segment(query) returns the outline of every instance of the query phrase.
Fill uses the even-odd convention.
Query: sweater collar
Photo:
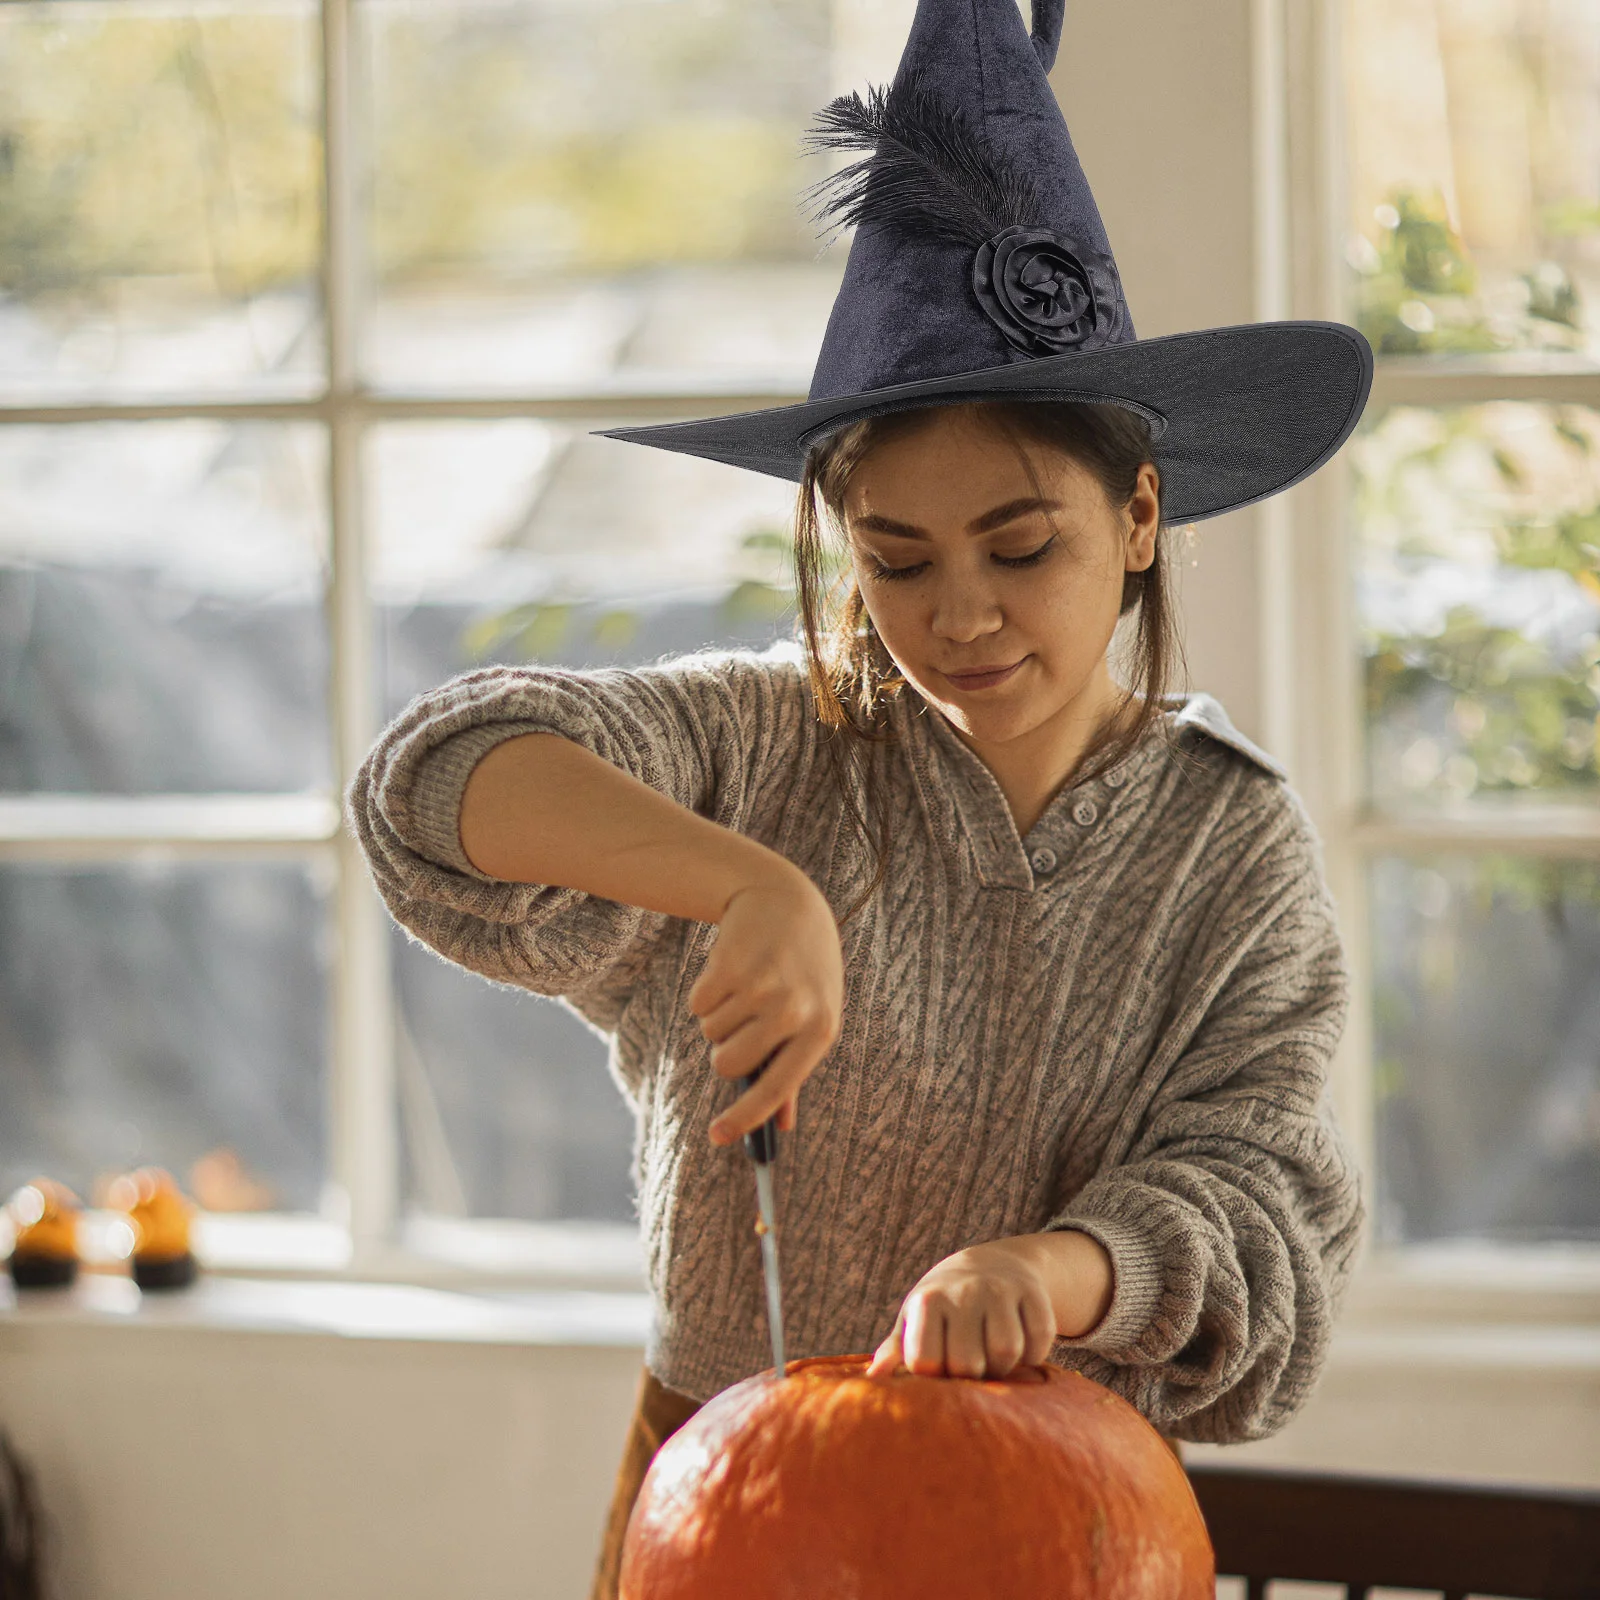
[[[1177,734],[1188,728],[1197,729],[1212,740],[1233,749],[1276,778],[1287,781],[1287,771],[1279,762],[1238,730],[1232,723],[1220,702],[1209,693],[1194,692],[1185,695],[1168,697],[1166,703],[1173,707],[1167,717],[1168,726]]]
[[[896,733],[906,750],[925,818],[950,863],[958,868],[966,855],[984,886],[1030,889],[1036,885],[1028,846],[1020,836],[998,781],[942,714],[908,687],[892,704]],[[1060,838],[1063,825],[1072,830],[1072,817],[1093,817],[1133,798],[1166,758],[1169,743],[1197,735],[1233,749],[1274,777],[1285,779],[1284,768],[1236,729],[1219,701],[1208,693],[1194,692],[1165,697],[1163,714],[1119,765],[1088,785],[1068,784],[1052,798],[1026,839]]]

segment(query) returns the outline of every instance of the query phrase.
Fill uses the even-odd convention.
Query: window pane
[[[374,580],[386,711],[391,716],[414,694],[483,662],[539,660],[569,665],[627,664],[709,644],[762,645],[792,629],[786,558],[792,485],[535,421],[384,425],[369,437],[369,501],[374,519]],[[565,1216],[629,1221],[631,1117],[606,1070],[606,1043],[558,1002],[497,989],[396,939],[396,974],[402,1016],[398,1057],[410,1200],[418,1209],[541,1220]]]
[[[53,0],[0,6],[0,398],[53,399],[138,393],[300,392],[313,386],[321,370],[316,283],[320,196],[316,6],[298,0],[238,5]]]
[[[368,473],[383,701],[390,716],[414,694],[456,672],[491,661],[541,660],[566,665],[627,664],[709,644],[763,644],[792,629],[787,552],[794,486],[692,457],[591,436],[583,430],[521,419],[492,422],[405,423],[376,427],[368,437]]]
[[[0,428],[0,790],[115,794],[294,791],[331,784],[323,607],[326,559],[322,434],[314,426],[196,421]]]
[[[323,1101],[327,955],[324,887],[306,866],[251,863],[133,865],[115,868],[30,864],[0,866],[0,1184],[7,1189],[37,1173],[61,1178],[88,1199],[105,1175],[136,1164],[163,1164],[217,1208],[312,1210],[318,1203],[324,1171]]]
[[[1600,865],[1498,857],[1443,857],[1377,860],[1371,870],[1379,1152],[1379,1227],[1389,1242],[1455,1237],[1511,1240],[1600,1239]]]
[[[1511,350],[1577,351],[1600,357],[1600,93],[1600,0],[1347,0],[1343,14],[1349,151],[1347,256],[1353,317],[1381,353],[1472,353]]]
[[[367,0],[362,15],[371,64],[373,171],[370,254],[379,288],[368,330],[366,367],[380,385],[513,389],[597,381],[620,371],[773,383],[804,391],[843,267],[842,247],[817,260],[822,244],[798,203],[799,190],[828,170],[820,156],[799,160],[799,134],[831,93],[831,9],[825,0],[523,0],[429,4]]]
[[[543,1221],[563,1219],[634,1221],[628,1165],[633,1119],[607,1070],[607,1043],[564,1005],[494,986],[406,941],[397,931],[394,940],[399,1007],[396,1062],[404,1141],[406,1198],[422,1213]]]
[[[1369,410],[1351,444],[1357,489],[1359,607],[1366,667],[1370,791],[1379,802],[1436,805],[1465,801],[1596,803],[1600,791],[1600,413],[1576,406],[1498,402],[1474,406]]]

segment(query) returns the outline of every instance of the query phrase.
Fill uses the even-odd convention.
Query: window
[[[365,1247],[448,1236],[457,1219],[501,1218],[473,1247],[480,1261],[514,1259],[505,1227],[567,1220],[629,1224],[629,1122],[598,1037],[558,1004],[492,987],[407,944],[388,923],[338,817],[338,798],[381,723],[417,691],[483,661],[627,662],[708,643],[762,643],[785,629],[788,484],[589,436],[590,429],[803,399],[846,252],[823,251],[797,199],[817,171],[795,158],[809,116],[861,66],[822,0],[25,0],[0,8],[0,1178],[4,1186],[47,1171],[92,1197],[110,1172],[144,1161],[169,1166],[212,1211],[319,1214]]]
[[[798,134],[829,94],[891,73],[910,7],[813,0],[18,0],[0,14],[0,1185],[46,1170],[84,1189],[134,1161],[168,1164],[214,1208],[319,1214],[362,1246],[449,1238],[484,1262],[516,1259],[515,1224],[627,1222],[628,1122],[596,1037],[559,1006],[489,986],[404,943],[375,901],[336,800],[382,721],[417,691],[484,659],[619,662],[718,640],[758,643],[782,628],[788,485],[589,435],[591,429],[800,399],[843,266],[799,214]],[[1360,325],[1379,354],[1371,404],[1337,462],[1286,497],[1308,516],[1285,562],[1300,627],[1266,631],[1294,691],[1263,674],[1268,743],[1283,746],[1323,828],[1359,974],[1344,1081],[1347,1122],[1373,1162],[1381,1243],[1593,1244],[1600,1234],[1600,0],[1338,0],[1282,10],[1285,39],[1283,120],[1259,172],[1285,164],[1288,306]]]
[[[1562,1245],[1600,1242],[1600,5],[1593,0],[1343,0],[1345,122],[1344,316],[1368,334],[1379,362],[1371,404],[1347,448],[1361,703],[1349,755],[1360,798],[1340,844],[1358,855],[1377,1184],[1377,1237],[1382,1244]]]

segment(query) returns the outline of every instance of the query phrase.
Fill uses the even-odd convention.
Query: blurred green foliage
[[[468,269],[481,277],[523,277],[545,271],[616,272],[649,265],[756,257],[811,259],[818,246],[796,208],[798,131],[826,90],[831,19],[813,0],[767,0],[757,8],[730,0],[594,0],[580,7],[458,5],[361,7],[357,35],[371,68],[358,76],[370,114],[357,126],[370,175],[368,259],[384,280]],[[197,277],[230,298],[311,280],[317,270],[321,208],[318,35],[315,7],[192,12],[0,6],[0,291],[33,296],[124,278]]]
[[[1443,194],[1438,188],[1394,187],[1376,209],[1377,240],[1362,236],[1350,253],[1354,320],[1378,353],[1387,355],[1480,354],[1527,347],[1579,349],[1584,309],[1578,289],[1561,263],[1545,258],[1517,276],[1513,303],[1490,310],[1478,269],[1459,234],[1451,227]],[[1559,237],[1600,231],[1600,207],[1578,202],[1547,212],[1548,232]]]
[[[372,61],[372,258],[385,280],[458,270],[511,278],[551,270],[609,273],[660,264],[763,258],[811,258],[817,247],[796,207],[798,134],[814,102],[824,97],[831,44],[831,15],[813,0],[649,0],[590,0],[576,7],[451,5],[369,8],[366,37]]]
[[[564,655],[587,658],[624,653],[639,631],[641,601],[630,604],[599,602],[572,595],[561,595],[490,612],[474,620],[462,634],[462,648],[465,658],[483,663],[496,658],[548,663]],[[795,605],[792,542],[787,530],[759,526],[742,535],[717,607],[722,621],[731,628],[781,620]]]
[[[22,6],[0,8],[0,290],[29,296],[121,277],[201,276],[223,294],[245,296],[277,284],[305,280],[314,270],[319,238],[321,141],[316,121],[316,34],[310,13],[116,15],[111,10]]]
[[[1448,604],[1437,624],[1402,632],[1367,621],[1364,632],[1366,722],[1380,791],[1406,790],[1419,803],[1552,800],[1588,804],[1600,799],[1600,500],[1543,508],[1552,492],[1528,462],[1557,459],[1566,450],[1591,478],[1598,419],[1578,408],[1546,404],[1504,408],[1471,405],[1428,410],[1424,429],[1415,416],[1376,414],[1363,424],[1369,439],[1398,424],[1382,450],[1356,449],[1357,520],[1372,581],[1425,592],[1456,562],[1512,574],[1536,570],[1554,574],[1553,593],[1575,589],[1570,616],[1591,607],[1595,622],[1586,630],[1530,633],[1504,623],[1482,604]],[[1600,897],[1600,877],[1570,863],[1510,854],[1480,857],[1452,891],[1485,912],[1498,896],[1522,911],[1537,907],[1561,924],[1564,903]]]
[[[1425,638],[1376,633],[1369,639],[1366,677],[1368,718],[1375,724],[1415,719],[1406,715],[1449,690],[1450,756],[1440,751],[1439,766],[1449,789],[1462,794],[1559,789],[1573,798],[1600,792],[1600,642],[1575,663],[1558,659],[1547,647],[1512,629],[1490,623],[1473,606],[1450,607],[1443,631]],[[1444,741],[1430,740],[1436,751]]]

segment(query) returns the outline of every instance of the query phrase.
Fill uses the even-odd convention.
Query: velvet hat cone
[[[598,431],[604,436],[709,459],[798,482],[812,446],[860,417],[911,407],[987,398],[1120,403],[1149,419],[1166,520],[1174,525],[1213,517],[1273,495],[1313,473],[1336,452],[1361,417],[1373,376],[1372,348],[1358,329],[1332,321],[1254,322],[1138,340],[1100,215],[1047,76],[1061,39],[1065,0],[1032,0],[1031,35],[1014,0],[920,0],[895,78],[887,88],[840,96],[819,112],[806,138],[811,149],[861,150],[862,158],[813,185],[821,219],[856,228],[805,403],[691,421]]]

